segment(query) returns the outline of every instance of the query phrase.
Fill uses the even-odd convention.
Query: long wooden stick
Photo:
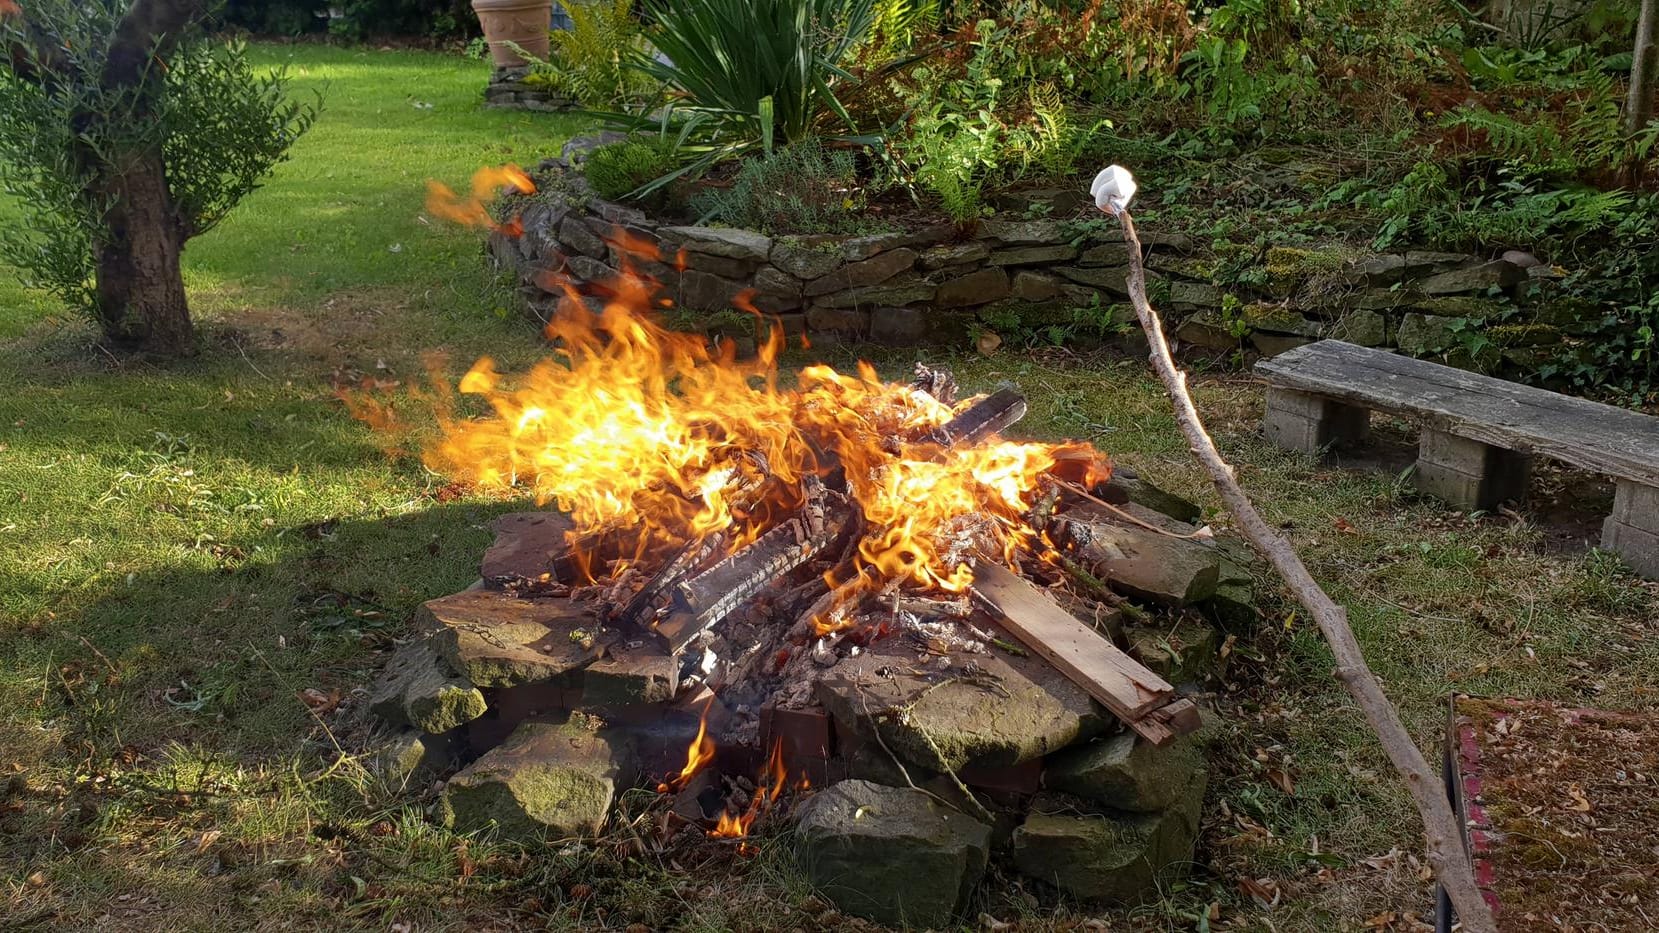
[[[1440,778],[1425,759],[1368,666],[1344,610],[1316,582],[1289,541],[1265,522],[1208,435],[1187,389],[1186,374],[1176,367],[1159,320],[1148,302],[1140,242],[1128,211],[1118,210],[1129,258],[1128,290],[1139,321],[1150,342],[1152,365],[1171,396],[1177,421],[1196,458],[1209,473],[1218,492],[1252,547],[1269,561],[1319,627],[1336,660],[1335,675],[1353,697],[1410,791],[1425,826],[1429,864],[1450,898],[1465,933],[1497,933],[1494,916],[1477,886],[1465,847],[1463,831],[1446,798]]]

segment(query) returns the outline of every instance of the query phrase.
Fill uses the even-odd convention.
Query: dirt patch
[[[1478,874],[1498,902],[1500,927],[1503,931],[1652,929],[1656,918],[1649,912],[1659,905],[1659,715],[1563,708],[1544,702],[1460,698],[1456,705],[1460,766]]]

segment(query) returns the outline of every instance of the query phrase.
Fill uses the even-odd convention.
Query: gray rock
[[[817,699],[843,727],[869,740],[879,736],[884,745],[909,765],[932,770],[959,769],[968,764],[992,768],[1022,764],[1055,751],[1079,739],[1098,734],[1106,722],[1104,709],[1042,659],[993,653],[972,656],[984,677],[941,681],[941,674],[916,670],[914,653],[891,640],[876,644],[857,656],[842,660],[818,681]],[[906,709],[904,716],[883,715],[884,710]]]
[[[745,282],[729,279],[694,269],[688,269],[680,277],[678,303],[688,309],[709,311],[720,310],[730,307],[736,296],[750,286]]]
[[[794,302],[798,307],[802,292],[802,282],[771,265],[763,265],[754,273],[753,284],[759,294],[781,303]]]
[[[1204,752],[1192,736],[1183,736],[1167,746],[1157,746],[1131,733],[1124,733],[1091,743],[1062,750],[1045,762],[1044,788],[1076,796],[1117,810],[1140,813],[1160,811],[1176,803],[1194,775],[1205,767]]]
[[[394,783],[406,785],[421,779],[442,774],[454,766],[458,748],[453,734],[436,735],[424,733],[417,729],[409,728],[400,730],[387,737],[379,746],[374,761],[378,773]]]
[[[770,258],[773,265],[794,277],[805,280],[815,279],[828,274],[840,265],[839,248],[840,238],[828,236],[782,238],[775,241]]]
[[[1190,311],[1203,308],[1222,308],[1224,295],[1221,289],[1210,284],[1184,281],[1171,281],[1169,301],[1171,308],[1177,311]]]
[[[1523,269],[1529,269],[1542,265],[1542,260],[1532,253],[1527,251],[1513,249],[1504,252],[1499,258]]]
[[[662,227],[660,233],[664,238],[681,242],[687,251],[735,259],[762,262],[767,260],[773,245],[771,238],[755,232],[741,229],[694,226]]]
[[[1310,337],[1319,337],[1323,328],[1319,322],[1310,320],[1302,314],[1275,302],[1256,302],[1245,306],[1239,313],[1239,318],[1254,331],[1265,331],[1271,333]]]
[[[1201,310],[1185,319],[1175,331],[1175,336],[1184,343],[1207,349],[1219,351],[1228,351],[1237,349],[1240,343],[1240,338],[1234,334],[1218,312],[1211,310]]]
[[[1024,301],[1041,302],[1056,299],[1062,295],[1063,280],[1046,273],[1024,270],[1015,272],[1010,287],[1010,296]]]
[[[1104,289],[1118,295],[1128,295],[1127,283],[1128,267],[1104,267],[1100,268],[1068,267],[1060,267],[1055,270],[1068,279],[1078,283]],[[1157,278],[1154,272],[1147,271],[1149,283]]]
[[[1403,278],[1407,265],[1405,256],[1397,254],[1380,254],[1350,261],[1346,264],[1350,282],[1376,287],[1391,285],[1398,282]]]
[[[1182,621],[1170,627],[1135,626],[1124,630],[1128,653],[1144,666],[1172,684],[1202,684],[1223,672],[1223,659],[1219,658],[1220,635],[1208,621],[1197,619]]]
[[[870,336],[873,341],[896,346],[906,346],[918,344],[928,335],[930,309],[918,307],[877,308],[870,315]]]
[[[1196,541],[1167,536],[1137,526],[1104,521],[1060,520],[1057,524],[1057,534],[1072,547],[1079,563],[1114,589],[1129,595],[1167,605],[1183,606],[1202,601],[1213,595],[1219,580],[1219,559],[1214,550]]]
[[[401,645],[393,653],[370,696],[370,711],[393,725],[409,725],[427,733],[446,732],[484,714],[487,705],[482,692],[468,680],[458,676],[438,654],[427,637],[421,635]]]
[[[1142,478],[1134,470],[1124,467],[1115,468],[1104,490],[1110,501],[1119,501],[1115,496],[1121,496],[1123,501],[1136,504],[1160,513],[1183,523],[1195,522],[1202,514],[1199,506],[1191,501],[1169,492]]]
[[[1396,338],[1396,344],[1403,352],[1418,355],[1440,352],[1456,343],[1455,319],[1409,312],[1401,319]]]
[[[673,699],[677,689],[680,666],[679,659],[663,650],[662,646],[654,640],[631,648],[624,645],[614,645],[606,649],[605,656],[588,665],[581,673],[582,703],[585,707],[611,708],[656,703],[665,703]]]
[[[1083,266],[1127,266],[1129,259],[1129,246],[1123,242],[1112,242],[1091,247],[1084,251],[1079,258],[1078,263]]]
[[[1078,255],[1077,247],[1062,244],[1049,246],[1032,246],[997,250],[990,255],[988,263],[993,266],[1011,266],[1036,265],[1070,261]]]
[[[916,251],[902,247],[883,252],[864,260],[849,263],[828,274],[807,282],[803,289],[803,294],[809,297],[825,295],[834,292],[877,285],[913,268],[917,257]]]
[[[929,271],[983,261],[990,255],[990,248],[984,241],[975,241],[945,244],[926,249],[921,255],[919,264],[921,269]]]
[[[1189,780],[1175,803],[1160,812],[1139,814],[1078,813],[1069,800],[1044,793],[1033,802],[1033,812],[1013,836],[1014,865],[1022,872],[1083,900],[1136,904],[1157,898],[1163,885],[1185,873],[1191,862],[1207,778],[1201,770]]]
[[[1477,266],[1445,271],[1421,280],[1416,285],[1423,293],[1432,296],[1479,292],[1495,287],[1505,288],[1527,280],[1525,270],[1507,261],[1499,259]]]
[[[839,247],[840,257],[843,261],[856,262],[867,260],[885,251],[907,246],[911,244],[911,235],[903,232],[886,233],[854,237],[844,240]]]
[[[600,283],[615,282],[618,272],[600,260],[579,254],[568,257],[564,271],[578,282],[587,283],[596,282]]]
[[[1349,302],[1353,309],[1379,311],[1405,307],[1422,298],[1421,294],[1410,288],[1396,287],[1394,288],[1375,288],[1367,289]]]
[[[602,239],[577,217],[568,215],[558,224],[558,241],[570,250],[601,261],[608,256],[607,246]]]
[[[1514,306],[1497,299],[1471,295],[1460,295],[1420,298],[1409,305],[1408,310],[1434,316],[1468,318],[1484,320],[1500,317],[1512,310]]]
[[[1252,332],[1248,338],[1252,346],[1264,357],[1272,357],[1313,342],[1312,338],[1297,336],[1275,334],[1263,332]]]
[[[796,855],[807,880],[842,911],[885,924],[922,929],[946,927],[965,905],[987,866],[991,828],[942,804],[918,789],[887,787],[865,781],[841,781],[813,797],[802,809],[796,831]]]
[[[1330,338],[1368,347],[1376,347],[1385,346],[1388,341],[1388,319],[1383,315],[1374,311],[1362,310],[1352,310],[1343,315],[1332,328],[1329,334]]]
[[[1420,277],[1440,271],[1478,264],[1479,260],[1475,257],[1466,254],[1415,250],[1407,252],[1402,256],[1405,264],[1403,272],[1406,277]]]
[[[972,272],[945,282],[939,286],[934,301],[940,308],[954,308],[974,306],[991,302],[1009,296],[1010,282],[1007,272],[1000,268],[991,267]]]
[[[591,198],[586,204],[588,211],[614,227],[633,227],[646,228],[652,225],[650,219],[643,211],[597,198]]]
[[[757,268],[755,261],[728,257],[711,254],[693,253],[686,251],[684,264],[687,269],[735,280],[749,280]]]
[[[868,333],[871,325],[871,315],[869,311],[856,308],[834,308],[818,306],[808,310],[805,318],[808,331],[812,333],[834,333],[850,336],[861,336]]]
[[[1067,242],[1061,224],[1054,220],[1022,221],[987,219],[980,224],[980,231],[983,236],[994,239],[1006,246],[1051,245]]]
[[[555,560],[569,551],[566,535],[574,527],[568,516],[554,511],[538,511],[506,514],[498,517],[490,525],[496,536],[484,553],[480,566],[480,576],[492,586],[503,587],[537,581],[552,570]]]
[[[529,844],[547,839],[596,835],[604,824],[618,783],[630,779],[627,752],[575,720],[561,725],[532,721],[520,725],[505,741],[454,776],[445,786],[442,801],[443,823],[459,832],[474,832],[494,828],[502,839]]]
[[[432,645],[451,667],[477,687],[503,687],[546,680],[590,664],[597,656],[596,648],[580,636],[599,631],[599,618],[589,606],[565,598],[523,599],[495,590],[469,590],[426,602],[417,612],[416,629],[432,632]]]
[[[938,287],[924,281],[907,276],[902,276],[881,285],[850,289],[818,297],[814,302],[815,307],[828,308],[854,308],[878,306],[899,306],[932,301],[938,291]]]

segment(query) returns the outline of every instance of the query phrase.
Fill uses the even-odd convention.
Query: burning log
[[[786,520],[761,536],[748,546],[726,558],[695,577],[680,582],[674,588],[674,612],[653,627],[675,652],[683,648],[695,635],[720,621],[779,577],[799,567],[823,551],[836,537],[850,515],[848,508],[832,509],[822,522],[818,534],[813,533],[806,515]]]
[[[622,624],[642,625],[647,621],[647,617],[678,583],[701,566],[724,547],[726,538],[723,534],[717,533],[703,540],[691,542],[684,547],[659,571],[646,582],[624,607],[614,614],[614,620]]]
[[[925,442],[937,443],[943,446],[968,445],[1001,432],[1024,417],[1028,410],[1026,399],[1016,389],[1004,388],[992,393],[956,415],[951,421],[932,430],[921,439]]]
[[[1038,587],[988,559],[975,563],[974,599],[1025,644],[1145,738],[1156,743],[1167,743],[1178,735],[1198,729],[1197,711],[1189,701],[1175,697],[1172,686],[1118,649],[1112,642],[1068,613]],[[1162,707],[1167,711],[1152,717]]]

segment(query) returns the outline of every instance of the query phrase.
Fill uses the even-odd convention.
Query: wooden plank
[[[972,590],[973,598],[1022,642],[1129,725],[1174,698],[1174,687],[1121,651],[1111,641],[1064,610],[1045,591],[990,560],[975,561]]]
[[[944,446],[969,445],[1001,432],[1024,417],[1028,410],[1025,398],[1015,389],[1005,388],[992,393],[958,414],[950,421],[934,429],[921,439],[925,442],[937,443]]]
[[[1659,418],[1378,350],[1327,339],[1257,363],[1256,371],[1271,384],[1423,420],[1433,428],[1502,448],[1541,455],[1592,471],[1659,486]]]
[[[1197,706],[1189,699],[1182,696],[1163,706],[1153,709],[1140,719],[1130,723],[1132,729],[1144,738],[1156,745],[1166,745],[1182,735],[1197,731],[1203,725]]]

